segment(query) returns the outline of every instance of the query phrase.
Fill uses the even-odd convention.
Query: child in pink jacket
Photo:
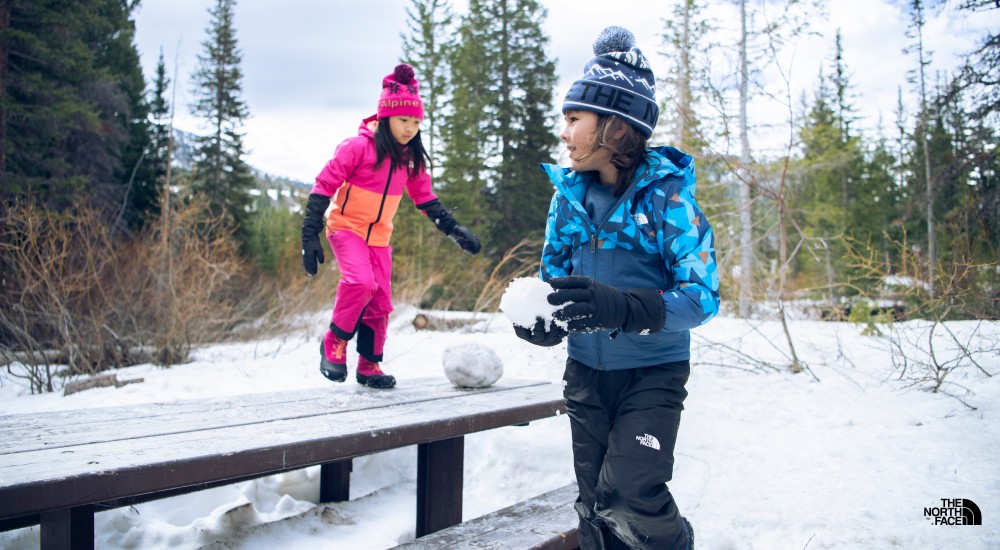
[[[419,124],[425,114],[412,67],[400,63],[393,73],[384,77],[376,114],[362,121],[357,136],[343,141],[317,177],[309,198],[302,230],[302,254],[305,271],[311,276],[317,274],[317,263],[324,263],[324,256],[318,235],[324,227],[324,215],[333,199],[333,206],[325,223],[326,233],[341,272],[330,327],[322,342],[320,370],[326,378],[341,383],[347,378],[346,344],[357,334],[358,365],[355,378],[359,384],[375,388],[395,387],[396,379],[380,370],[389,315],[392,310],[390,278],[392,266],[390,239],[393,219],[405,188],[417,207],[466,252],[473,255],[480,251],[480,242],[474,234],[455,220],[433,192],[428,170],[429,158],[421,142]]]

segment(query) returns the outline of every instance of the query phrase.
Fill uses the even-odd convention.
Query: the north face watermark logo
[[[924,516],[935,525],[982,525],[982,515],[978,506],[972,501],[968,499],[946,499],[941,499],[941,506],[937,507],[924,507]]]
[[[636,440],[642,445],[653,449],[659,451],[660,449],[660,444],[657,438],[649,434],[645,434],[641,436],[636,436]]]

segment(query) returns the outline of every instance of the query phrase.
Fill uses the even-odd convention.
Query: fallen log
[[[422,313],[418,313],[414,318],[412,323],[416,330],[452,330],[472,325],[479,322],[479,320],[473,319],[448,319],[437,316],[432,316]]]
[[[144,382],[143,378],[119,380],[116,374],[104,374],[87,378],[82,380],[77,380],[66,383],[64,387],[64,396],[66,396],[86,390],[101,387],[108,387],[113,386],[117,388],[130,384]]]

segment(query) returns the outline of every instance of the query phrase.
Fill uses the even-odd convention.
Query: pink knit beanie
[[[378,119],[394,116],[410,116],[423,119],[424,115],[423,105],[419,95],[419,83],[414,77],[414,69],[409,65],[404,63],[396,66],[393,73],[384,77],[382,83],[382,92],[378,104],[377,115]]]

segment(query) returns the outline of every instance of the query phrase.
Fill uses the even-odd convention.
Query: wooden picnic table
[[[549,382],[507,379],[483,389],[457,389],[443,377],[404,380],[393,390],[373,390],[351,385],[171,402],[0,416],[0,531],[40,523],[42,549],[94,548],[94,512],[321,464],[321,502],[348,500],[350,458],[411,445],[418,445],[416,536],[421,536],[462,522],[464,435],[553,416],[565,412],[561,388]]]

